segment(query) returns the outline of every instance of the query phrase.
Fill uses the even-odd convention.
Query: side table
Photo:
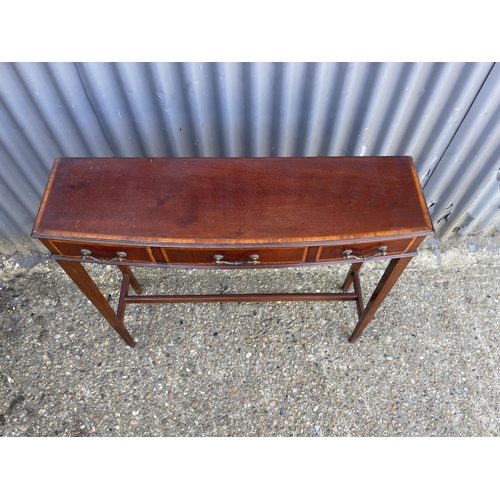
[[[426,237],[433,234],[433,228],[411,157],[302,157],[298,158],[59,158],[55,160],[32,232],[49,250],[53,257],[129,346],[135,346],[135,341],[124,325],[125,306],[130,303],[280,301],[297,300],[356,301],[359,320],[349,339],[352,344],[357,340]],[[145,295],[132,271],[132,267],[232,269],[274,268],[289,266],[319,266],[334,264],[351,264],[340,293],[207,294],[203,295]],[[118,306],[115,313],[82,264],[116,265],[123,275]],[[388,266],[365,307],[361,292],[359,271],[365,261],[389,260]],[[137,294],[129,295],[130,286]]]

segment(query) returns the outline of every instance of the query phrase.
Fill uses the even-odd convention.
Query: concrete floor
[[[49,261],[46,255],[32,250],[4,248],[0,263],[0,436],[500,436],[500,235],[486,237],[456,239],[447,243],[428,240],[401,278],[359,340],[354,346],[346,341],[357,320],[354,303],[299,302],[222,304],[128,305],[125,320],[138,344],[134,349],[127,347],[54,261]],[[137,275],[147,293],[180,293],[274,291],[338,291],[348,266],[330,266],[274,270],[226,271],[137,270]],[[120,275],[112,266],[88,266],[113,306],[117,303]],[[366,301],[385,267],[382,262],[365,264],[361,276]]]

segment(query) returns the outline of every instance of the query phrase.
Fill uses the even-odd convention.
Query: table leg
[[[117,265],[120,270],[124,275],[128,275],[130,279],[130,284],[136,293],[141,294],[143,292],[142,288],[129,266],[123,265]]]
[[[412,258],[400,258],[391,260],[370,299],[363,311],[355,328],[349,340],[350,343],[354,343],[359,337],[374,315],[377,310],[396,282]]]
[[[342,291],[346,293],[353,282],[353,279],[354,273],[359,271],[363,263],[364,262],[357,262],[352,264],[350,268],[344,283],[342,286]]]
[[[112,308],[81,263],[72,261],[57,260],[58,263],[87,297],[98,310],[101,314],[123,339],[129,346],[134,347],[136,343],[125,327],[122,321]]]
[[[123,322],[124,321],[125,307],[126,306],[125,297],[127,295],[130,282],[130,278],[129,274],[124,274],[121,287],[119,299],[117,310],[117,315],[119,319]]]
[[[358,314],[358,318],[361,318],[364,308],[363,298],[361,286],[360,282],[359,273],[360,272],[357,271],[353,272],[353,283],[355,292],[357,295],[357,299],[356,301]]]

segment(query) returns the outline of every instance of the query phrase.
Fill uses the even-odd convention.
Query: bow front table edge
[[[54,163],[32,232],[50,251],[51,255],[129,346],[136,346],[124,323],[125,305],[131,303],[222,302],[264,301],[356,301],[359,320],[348,341],[355,343],[426,237],[434,233],[412,157],[189,158],[57,158]],[[346,264],[351,264],[340,293],[205,294],[201,295],[144,295],[131,267],[230,269],[247,269]],[[123,275],[117,311],[112,308],[82,264],[116,265]],[[390,262],[367,304],[363,301],[359,273],[364,261],[386,260]]]

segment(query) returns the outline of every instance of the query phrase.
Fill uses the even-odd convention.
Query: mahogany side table
[[[356,301],[359,320],[349,340],[352,344],[357,340],[425,238],[434,231],[411,157],[282,157],[278,158],[59,158],[55,160],[32,232],[51,252],[52,256],[130,347],[136,343],[124,325],[125,306],[129,303],[145,303],[318,300]],[[351,264],[340,293],[207,294],[203,295],[145,295],[131,269],[135,266],[170,268],[246,269],[340,264]],[[90,263],[116,265],[123,275],[117,311],[112,308],[83,266]],[[389,259],[386,270],[365,307],[358,272],[365,261]],[[129,286],[137,293],[130,296]]]

